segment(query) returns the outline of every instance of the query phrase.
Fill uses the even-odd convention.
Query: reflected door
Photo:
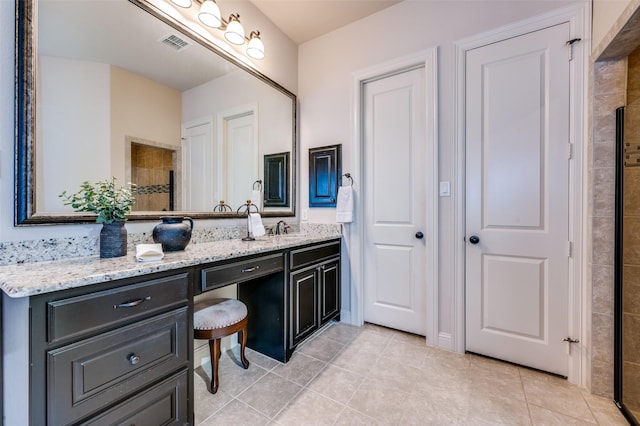
[[[183,205],[185,211],[212,211],[219,200],[214,191],[214,171],[211,165],[215,164],[213,160],[213,148],[212,127],[210,122],[201,123],[185,126],[183,140],[183,192],[184,196]]]

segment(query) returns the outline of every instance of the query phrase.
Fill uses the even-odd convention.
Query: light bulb
[[[208,27],[217,28],[221,26],[222,22],[220,10],[217,4],[212,0],[205,0],[202,4],[198,16],[199,20]]]
[[[244,44],[245,40],[245,36],[244,29],[238,19],[240,17],[237,15],[231,15],[229,19],[225,33],[225,37],[229,42],[233,44],[240,45]]]
[[[250,39],[246,51],[247,55],[252,58],[259,60],[265,58],[264,49],[264,45],[260,37],[260,33],[255,31],[250,34]]]

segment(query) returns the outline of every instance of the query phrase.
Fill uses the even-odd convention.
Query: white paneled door
[[[210,122],[202,122],[184,125],[182,142],[183,160],[182,168],[183,172],[183,211],[211,211],[216,203],[214,201],[213,184],[214,176],[210,165],[213,164],[213,146],[212,127]]]
[[[363,125],[364,177],[362,185],[364,192],[363,208],[364,228],[364,321],[373,323],[426,336],[426,259],[427,251],[425,241],[434,230],[426,230],[426,205],[424,184],[428,165],[426,155],[425,70],[423,66],[366,82],[363,86]]]
[[[259,156],[255,128],[254,114],[250,112],[225,118],[224,146],[225,154],[221,157],[226,158],[223,167],[226,184],[224,194],[226,203],[236,209],[250,199],[254,181],[259,179],[257,160]]]
[[[568,366],[568,344],[562,341],[568,334],[569,282],[569,134],[570,46],[566,46],[570,33],[570,24],[566,23],[467,51],[466,56],[466,312],[466,350],[567,376]]]

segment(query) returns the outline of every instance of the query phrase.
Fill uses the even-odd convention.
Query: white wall
[[[37,152],[37,186],[45,190],[37,193],[36,205],[43,206],[45,211],[52,212],[73,211],[69,205],[65,207],[58,195],[65,190],[74,193],[79,187],[80,182],[107,179],[111,173],[110,166],[111,162],[109,145],[111,136],[110,113],[110,70],[108,65],[98,63],[42,56],[39,62],[40,90],[38,94],[38,110],[36,114],[39,124],[37,137],[42,141]],[[47,157],[46,162],[40,160]]]
[[[376,14],[301,45],[299,53],[300,151],[300,186],[301,190],[300,209],[307,209],[310,222],[335,222],[335,209],[309,209],[308,204],[308,149],[312,147],[341,143],[343,156],[342,173],[353,171],[355,142],[353,139],[353,74],[379,64],[419,52],[434,46],[438,46],[438,76],[439,180],[452,182],[451,189],[455,188],[456,176],[452,176],[454,159],[453,155],[454,65],[454,42],[462,39],[565,6],[574,2],[548,1],[416,1],[406,0]],[[450,197],[439,198],[439,258],[440,332],[451,332],[450,314],[449,309],[454,280],[454,225],[453,221],[455,193]],[[357,191],[361,176],[353,176]],[[351,238],[358,238],[357,229],[351,233]],[[389,194],[390,203],[394,194]]]
[[[14,227],[13,199],[14,195],[14,168],[13,164],[14,148],[14,66],[15,4],[13,0],[0,0],[0,75],[0,201],[0,242],[69,237],[96,236],[99,232],[99,227],[95,225],[71,225]],[[297,93],[297,46],[280,31],[249,2],[228,0],[220,4],[225,12],[237,11],[241,14],[243,23],[248,30],[255,29],[260,30],[265,45],[266,57],[263,61],[254,61],[257,68],[294,93]],[[149,232],[156,222],[145,223],[128,223],[127,228],[132,232]],[[207,221],[206,225],[223,224],[222,221]]]

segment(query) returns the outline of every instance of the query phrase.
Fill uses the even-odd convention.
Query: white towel
[[[251,213],[249,216],[249,220],[250,228],[249,232],[255,237],[262,236],[266,234],[265,229],[261,220],[261,217],[259,213]]]
[[[262,192],[259,190],[253,190],[251,194],[251,203],[257,206],[258,210],[262,210]]]
[[[352,186],[340,186],[338,192],[337,198],[336,213],[336,222],[341,223],[351,223],[353,220],[353,209],[354,207]]]
[[[159,244],[136,244],[136,259],[141,262],[152,261],[158,261],[163,259],[164,255],[162,249],[162,245],[158,243]]]

